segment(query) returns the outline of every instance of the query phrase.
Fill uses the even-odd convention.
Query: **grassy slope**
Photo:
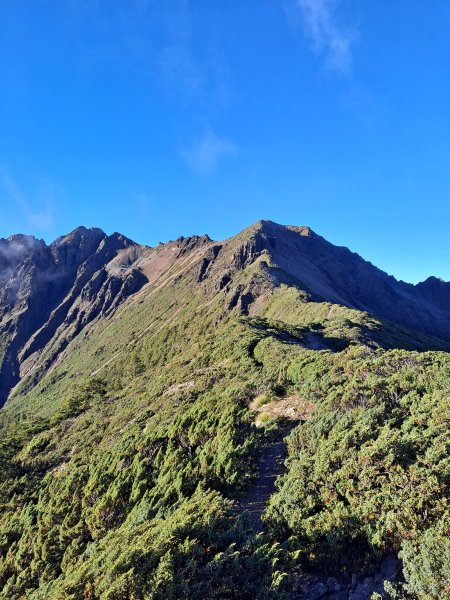
[[[100,321],[68,347],[64,359],[27,395],[18,391],[1,415],[1,443],[0,584],[4,598],[252,598],[281,597],[295,557],[327,565],[331,571],[353,568],[352,558],[340,562],[343,547],[354,549],[361,569],[377,555],[402,548],[405,552],[428,531],[441,526],[447,514],[448,463],[442,463],[442,434],[446,418],[448,355],[376,350],[377,344],[419,346],[427,340],[411,340],[404,330],[380,323],[366,314],[326,303],[298,302],[299,290],[283,286],[267,296],[258,316],[242,316],[237,309],[227,313],[222,295],[211,296],[204,288],[192,285],[190,258],[186,258],[183,273],[178,265],[123,306],[111,320]],[[252,399],[264,393],[276,398],[297,392],[318,406],[312,421],[293,430],[289,447],[289,468],[267,514],[272,536],[255,537],[243,519],[236,519],[229,501],[251,481],[261,443],[279,425],[269,422],[264,430],[255,428],[248,406]],[[420,495],[422,504],[428,488],[434,497],[427,505],[427,518],[413,510],[414,485],[404,492],[404,479],[415,464],[426,483]],[[234,283],[244,286],[263,276],[258,263],[237,276]],[[309,334],[319,335],[337,353],[304,349]],[[395,526],[395,506],[406,507],[410,534]],[[362,453],[359,429],[368,432],[369,451]],[[362,462],[367,466],[367,482],[358,483]],[[432,477],[423,470],[425,460],[431,461]],[[429,443],[421,443],[413,420]],[[398,444],[400,459],[390,458]],[[329,490],[329,472],[337,473]],[[418,408],[410,409],[409,400],[413,398]],[[384,478],[373,470],[380,464]]]

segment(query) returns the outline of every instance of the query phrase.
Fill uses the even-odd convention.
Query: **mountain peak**
[[[21,244],[30,246],[35,244],[39,241],[36,237],[32,235],[22,234],[18,233],[20,234],[14,234],[5,239],[7,240],[6,241],[13,243]]]
[[[34,237],[34,236],[22,234],[14,234],[5,239],[0,239],[0,268],[3,272],[0,272],[0,280],[4,280],[9,273],[9,269],[14,265],[16,265],[22,261],[26,256],[38,253],[46,248],[45,242]]]
[[[428,278],[423,281],[419,282],[416,286],[435,285],[442,285],[440,284],[446,285],[450,284],[450,282],[445,281],[444,279],[439,277],[433,276],[429,276]]]
[[[87,240],[98,243],[103,238],[107,236],[102,229],[98,228],[87,228],[84,226],[79,226],[73,230],[65,235],[61,236],[52,242],[51,246],[59,246],[64,244],[79,243],[83,241]]]
[[[270,236],[280,236],[284,235],[288,232],[293,232],[303,237],[309,237],[320,238],[320,236],[313,231],[309,226],[283,225],[273,221],[264,219],[257,221],[242,231],[241,234],[258,232]]]

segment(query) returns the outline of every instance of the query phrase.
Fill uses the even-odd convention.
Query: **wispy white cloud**
[[[300,20],[305,37],[309,40],[315,53],[323,58],[328,69],[348,76],[352,70],[352,47],[357,37],[357,33],[354,28],[345,27],[337,22],[337,9],[339,2],[335,0],[292,0],[288,6],[290,15],[294,21]]]
[[[74,6],[73,27],[78,26],[79,21],[97,19],[101,33],[95,44],[83,47],[84,69],[93,69],[106,60],[118,63],[123,70],[130,70],[146,81],[151,79],[157,90],[163,93],[169,105],[184,113],[183,125],[179,125],[176,137],[183,138],[179,145],[187,149],[182,154],[189,165],[201,174],[214,170],[221,158],[235,151],[235,144],[224,137],[220,137],[211,130],[204,130],[204,123],[213,124],[215,117],[231,104],[237,95],[233,87],[224,48],[212,29],[205,30],[203,21],[191,0],[172,0],[165,2],[158,0],[133,0],[123,3],[113,3],[112,9],[107,0],[80,0],[79,8],[76,0],[70,0]],[[189,140],[197,135],[197,142],[189,148]],[[175,147],[175,154],[180,149]]]
[[[123,18],[123,50],[132,64],[140,63],[143,72],[148,73],[149,69],[153,70],[157,81],[171,102],[201,113],[209,113],[227,105],[234,96],[229,79],[229,75],[221,48],[213,34],[206,35],[192,9],[190,0],[173,0],[166,2],[155,0],[134,0],[134,10],[126,10],[127,17]]]
[[[201,137],[188,149],[183,151],[182,154],[187,163],[192,169],[201,174],[209,174],[215,170],[219,162],[224,158],[237,152],[238,148],[236,144],[230,140],[219,136],[212,129],[206,129]]]
[[[22,219],[34,230],[50,230],[54,225],[54,199],[55,191],[53,183],[47,178],[42,178],[36,196],[36,200],[33,204],[29,202],[16,180],[11,176],[5,167],[0,166],[0,185],[10,203],[13,202],[20,213]]]
[[[188,4],[186,0],[181,0],[174,5],[167,22],[166,34],[159,56],[159,66],[165,87],[175,91],[179,100],[181,96],[189,101],[197,101],[203,96],[205,83],[206,73],[205,65],[200,65],[194,54],[192,39],[192,29],[189,16]]]
[[[99,44],[96,39],[96,48],[89,48],[89,57],[100,61],[105,54],[113,61],[119,61],[122,69],[131,69],[142,77],[150,77],[166,98],[169,104],[185,114],[185,119],[178,129],[176,138],[185,138],[179,143],[184,149],[182,155],[191,168],[201,174],[213,171],[221,159],[235,151],[236,145],[228,139],[219,136],[210,128],[205,130],[204,124],[212,123],[217,115],[232,103],[237,94],[233,88],[224,50],[213,30],[205,30],[203,20],[199,18],[191,0],[172,0],[165,2],[158,0],[129,0],[131,2],[115,4],[113,10],[108,9],[105,28],[108,34],[102,44],[103,52],[99,54]],[[112,37],[109,32],[118,28],[113,26],[120,19],[120,35]],[[107,4],[106,0],[97,0],[97,5]],[[97,11],[97,19],[104,19],[104,15]],[[196,142],[189,147],[189,140],[198,138]]]

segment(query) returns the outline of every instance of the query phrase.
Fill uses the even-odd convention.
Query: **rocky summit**
[[[0,598],[180,599],[185,598],[401,598],[449,598],[449,533],[448,398],[450,375],[450,284],[434,277],[415,285],[396,280],[348,249],[335,246],[308,228],[259,221],[228,240],[214,241],[208,235],[184,237],[152,247],[137,244],[121,234],[80,227],[50,244],[18,233],[0,242]]]

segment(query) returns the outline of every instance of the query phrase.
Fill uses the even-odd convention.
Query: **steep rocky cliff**
[[[40,353],[50,344],[46,364],[50,364],[70,340],[81,331],[86,324],[100,314],[105,315],[112,311],[125,298],[139,289],[147,280],[141,272],[131,266],[115,265],[114,260],[129,248],[138,249],[135,243],[120,234],[107,235],[99,229],[88,229],[80,227],[69,234],[58,239],[48,246],[42,241],[30,236],[16,235],[0,240],[0,349],[0,404],[4,402],[10,390],[24,374],[31,370]]]

